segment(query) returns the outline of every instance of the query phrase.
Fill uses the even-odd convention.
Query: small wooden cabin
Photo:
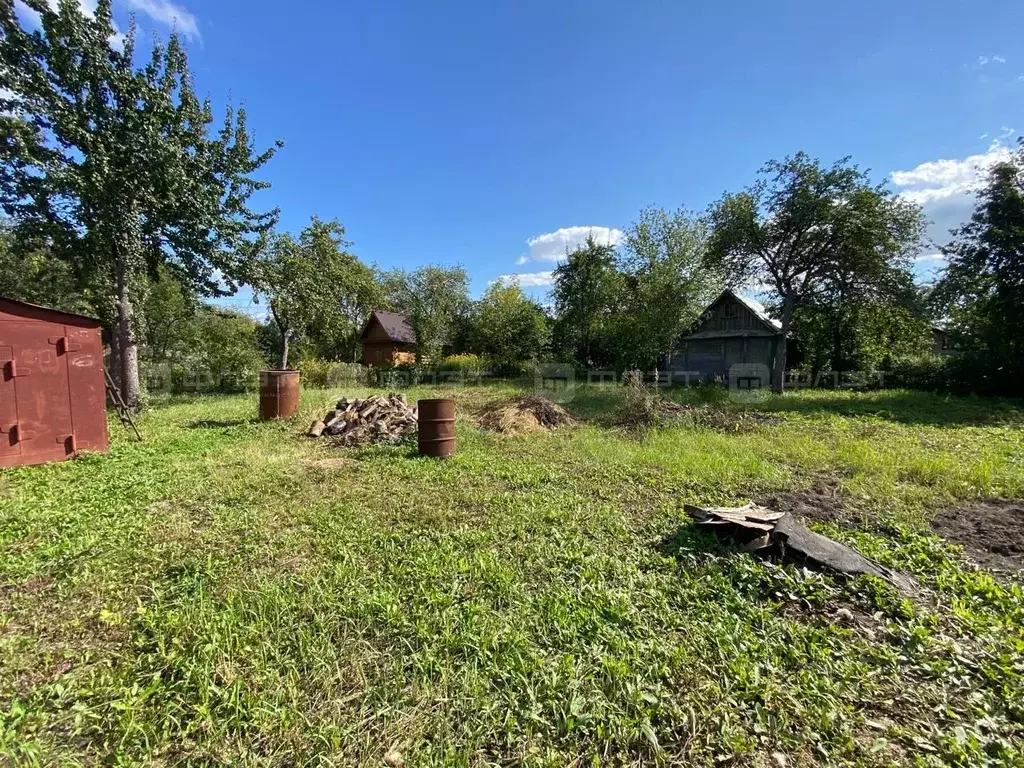
[[[415,362],[416,354],[416,335],[406,315],[392,312],[374,311],[365,324],[360,335],[363,350],[362,355],[362,363],[366,365],[392,365]]]
[[[746,379],[741,385],[770,386],[770,380],[751,382],[753,366],[765,366],[769,380],[778,346],[782,341],[781,324],[768,316],[762,305],[731,290],[725,290],[703,313],[694,331],[680,339],[676,349],[668,358],[667,366],[680,380],[687,371],[692,380],[714,380],[729,381],[731,368],[738,365],[745,366],[742,376]]]

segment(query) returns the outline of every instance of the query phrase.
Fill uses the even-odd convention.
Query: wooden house
[[[360,341],[362,345],[362,363],[366,365],[384,366],[415,362],[416,354],[416,335],[408,319],[404,314],[381,311],[374,311],[365,324],[360,335]]]
[[[730,370],[746,379],[739,386],[769,386],[778,345],[782,342],[781,324],[768,316],[763,305],[732,290],[725,290],[704,312],[693,331],[681,338],[676,350],[668,357],[667,366],[673,373],[673,378],[682,378],[687,371],[691,380],[711,380],[730,381]],[[761,365],[768,370],[768,380],[752,381],[758,377],[755,372]]]

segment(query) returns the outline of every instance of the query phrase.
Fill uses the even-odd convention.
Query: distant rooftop
[[[416,344],[416,335],[407,316],[401,313],[385,311],[374,311],[361,332],[361,338],[365,335],[372,321],[376,319],[384,330],[389,340],[393,342]]]

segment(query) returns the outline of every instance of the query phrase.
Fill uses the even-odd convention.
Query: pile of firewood
[[[343,397],[323,420],[314,422],[307,433],[310,437],[330,436],[337,438],[340,443],[346,446],[361,445],[380,442],[398,442],[418,429],[417,407],[408,405],[404,394],[392,393],[386,396],[380,395],[352,400]]]

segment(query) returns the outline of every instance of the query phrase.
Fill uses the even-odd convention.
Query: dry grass
[[[548,399],[540,396],[522,396],[509,401],[496,401],[485,407],[478,415],[477,422],[480,427],[486,430],[512,435],[525,434],[575,425],[576,421],[564,408]]]

